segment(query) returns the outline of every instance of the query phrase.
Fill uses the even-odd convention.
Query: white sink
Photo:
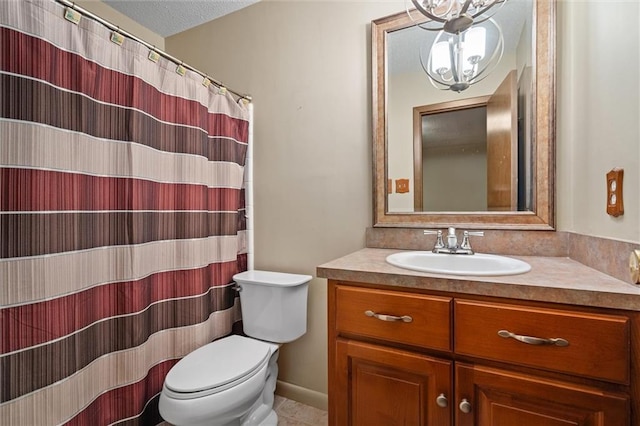
[[[531,266],[526,262],[513,258],[496,255],[476,253],[472,255],[453,254],[439,254],[427,251],[414,251],[410,252],[400,252],[390,255],[385,259],[388,263],[401,268],[424,272],[455,275],[491,276],[523,274],[531,270]]]

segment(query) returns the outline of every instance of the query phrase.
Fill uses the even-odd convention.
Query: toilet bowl
[[[159,401],[159,409],[163,419],[174,425],[243,426],[277,426],[277,416],[273,410],[274,393],[278,371],[277,362],[280,344],[296,339],[306,332],[306,305],[308,284],[311,276],[262,271],[247,271],[233,277],[239,286],[244,330],[250,337],[231,335],[200,347],[183,358],[167,373]]]
[[[247,414],[260,397],[269,378],[273,377],[273,386],[277,375],[277,365],[278,345],[268,343],[241,336],[232,335],[206,345],[189,354],[174,366],[166,376],[160,398],[161,414],[164,419],[173,425],[224,425],[243,424],[239,421],[243,415]]]

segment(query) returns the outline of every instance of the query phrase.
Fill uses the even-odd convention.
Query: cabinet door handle
[[[465,398],[460,402],[459,407],[460,411],[466,414],[470,413],[472,408],[471,403]]]
[[[376,313],[370,310],[365,311],[365,315],[371,317],[378,319],[382,321],[386,321],[390,322],[401,321],[409,323],[413,321],[412,317],[407,315],[398,316],[383,314]]]
[[[446,408],[448,405],[448,400],[446,396],[442,393],[436,398],[436,403],[439,407],[444,408]]]
[[[529,336],[515,334],[506,330],[501,330],[497,332],[499,336],[505,338],[512,338],[516,340],[527,344],[534,345],[553,345],[561,347],[569,346],[569,342],[565,339],[561,338],[541,338]]]

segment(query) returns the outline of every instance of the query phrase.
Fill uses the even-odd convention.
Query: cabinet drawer
[[[590,377],[625,384],[629,382],[630,359],[630,350],[628,318],[623,316],[604,315],[565,310],[548,309],[514,305],[462,300],[456,300],[454,309],[455,331],[455,349],[456,353]],[[566,345],[561,341],[554,343],[545,339],[565,339]],[[528,336],[534,339],[522,338],[525,342],[518,340],[517,336]]]
[[[451,351],[451,298],[387,291],[349,287],[336,286],[336,327],[338,332],[380,339],[388,341],[448,351]],[[410,322],[400,321],[389,317],[411,317]]]

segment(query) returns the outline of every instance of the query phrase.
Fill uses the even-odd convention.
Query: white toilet
[[[295,340],[306,333],[308,284],[312,276],[252,270],[236,274],[233,279],[239,286],[244,331],[249,337],[232,335],[202,346],[182,359],[170,370],[165,379],[159,402],[159,410],[164,420],[174,425],[243,426],[277,426],[277,416],[273,409],[274,393],[278,371],[277,361],[279,344]]]

